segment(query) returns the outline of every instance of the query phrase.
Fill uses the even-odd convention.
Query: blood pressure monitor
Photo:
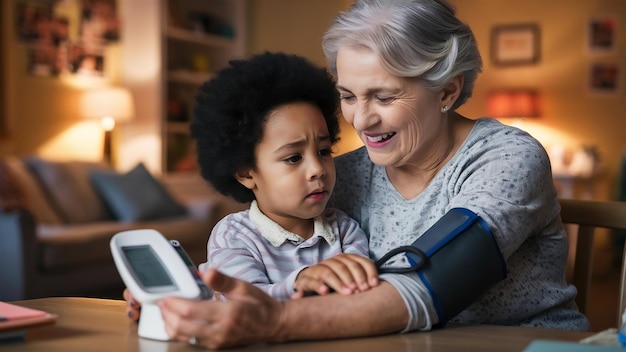
[[[142,229],[119,232],[110,240],[110,247],[118,272],[135,299],[142,304],[138,330],[139,336],[158,340],[170,340],[165,330],[160,309],[156,303],[159,299],[169,296],[181,297],[191,299],[210,299],[213,295],[212,291],[203,283],[195,266],[177,241],[167,239],[158,231],[150,229]]]

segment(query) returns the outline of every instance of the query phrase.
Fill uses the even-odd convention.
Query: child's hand
[[[136,300],[134,298],[128,289],[126,288],[123,293],[123,296],[126,302],[127,302],[127,306],[126,313],[129,318],[136,321],[139,320],[141,304]]]
[[[378,274],[375,265],[370,259],[354,254],[347,254],[343,253],[323,261],[315,265],[302,270],[299,274],[294,285],[296,291],[291,298],[300,298],[309,293],[316,293],[320,295],[328,294],[332,290],[347,295],[368,290],[373,287],[378,285]]]

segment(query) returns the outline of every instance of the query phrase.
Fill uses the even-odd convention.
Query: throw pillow
[[[24,206],[23,195],[21,190],[18,186],[18,183],[15,179],[10,171],[9,166],[0,158],[0,211],[11,211]]]
[[[108,210],[105,204],[93,187],[89,179],[89,173],[93,170],[109,170],[108,166],[104,163],[85,161],[50,161],[35,156],[25,158],[24,162],[36,177],[53,205],[65,223],[71,224],[110,220],[112,219],[112,215]]]
[[[159,181],[153,177],[143,164],[139,163],[136,167],[124,174],[112,172],[94,170],[90,176],[95,188],[96,188],[118,220],[128,222],[149,220],[186,215],[186,208],[176,201]]]
[[[49,200],[36,177],[28,168],[24,163],[21,158],[14,156],[8,156],[3,160],[4,166],[7,170],[6,175],[11,178],[15,185],[19,190],[20,201],[25,208],[30,212],[39,223],[44,224],[58,225],[62,223],[62,219]]]

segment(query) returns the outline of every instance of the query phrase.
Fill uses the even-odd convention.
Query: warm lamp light
[[[513,117],[517,118],[534,117],[540,116],[539,99],[538,94],[532,90],[508,90],[504,91],[496,91],[489,94],[488,99],[488,105],[487,109],[489,116],[498,118],[503,117]]]
[[[82,117],[88,119],[100,119],[103,128],[105,132],[103,157],[106,162],[112,164],[112,156],[111,145],[112,133],[116,123],[128,121],[134,116],[134,105],[131,93],[127,89],[116,87],[105,88],[87,91],[82,95],[80,103],[80,112]]]

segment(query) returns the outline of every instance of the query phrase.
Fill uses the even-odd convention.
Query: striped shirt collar
[[[258,207],[256,200],[251,201],[249,213],[250,218],[256,225],[262,237],[266,239],[272,246],[277,247],[281,246],[285,241],[291,241],[298,245],[302,243],[306,240],[302,237],[285,229],[262,213]],[[335,242],[336,237],[333,233],[331,226],[327,222],[323,221],[322,217],[319,216],[314,219],[314,232],[313,236],[318,236],[323,238],[331,245]]]

